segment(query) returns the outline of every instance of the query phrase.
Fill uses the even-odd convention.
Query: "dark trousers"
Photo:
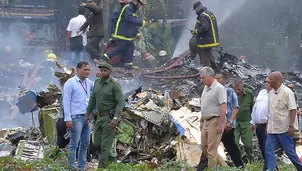
[[[212,48],[207,48],[209,49],[199,49],[196,51],[195,51],[192,49],[190,49],[190,54],[191,52],[190,58],[192,59],[196,58],[197,53],[200,58],[200,62],[201,62],[200,64],[204,66],[208,66],[214,69],[217,69],[218,68],[215,61],[214,60],[212,53]]]
[[[102,56],[102,52],[99,51],[99,44],[103,37],[101,36],[94,36],[96,37],[92,37],[88,38],[88,43],[87,41],[86,49],[90,56],[92,60],[97,59]]]
[[[221,141],[223,142],[224,146],[229,154],[232,160],[236,167],[244,167],[244,165],[241,159],[241,157],[239,149],[235,142],[234,138],[234,129],[232,129],[232,130],[228,132],[224,131]],[[206,157],[203,152],[200,158],[200,161],[197,168],[197,171],[203,171],[207,167],[208,161],[207,157]]]
[[[116,47],[115,47],[105,54],[110,58],[110,59],[114,57],[114,56],[121,55],[121,61],[119,65],[126,66],[130,66],[132,69],[132,63],[131,65],[134,56],[133,56],[135,48],[134,42],[133,41],[129,41],[116,39]]]
[[[234,129],[232,129],[232,130],[228,132],[226,131],[225,130],[222,136],[222,140],[221,140],[226,150],[230,156],[233,162],[236,167],[244,167],[244,165],[241,159],[241,156],[239,148],[236,144],[235,142]]]
[[[256,135],[258,140],[259,146],[264,162],[263,170],[267,170],[267,163],[265,157],[266,159],[265,153],[266,137],[266,125],[268,124],[256,124]]]
[[[200,158],[200,161],[197,167],[197,171],[203,171],[207,168],[208,162],[208,160],[204,153],[203,152]]]
[[[59,148],[64,148],[68,145],[70,140],[69,138],[67,139],[64,138],[65,133],[66,135],[67,130],[66,123],[65,123],[63,118],[59,118],[56,123],[57,135],[57,141],[56,143]]]

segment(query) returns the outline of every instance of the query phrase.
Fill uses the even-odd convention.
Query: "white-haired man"
[[[222,134],[224,130],[226,122],[227,97],[225,87],[219,83],[215,79],[215,73],[213,69],[209,67],[203,67],[200,72],[201,81],[205,86],[202,93],[201,100],[201,120],[202,124],[201,137],[202,141],[201,142],[201,146],[203,153],[207,156],[208,160],[208,168],[212,168],[216,167],[218,158],[218,146],[221,140]]]

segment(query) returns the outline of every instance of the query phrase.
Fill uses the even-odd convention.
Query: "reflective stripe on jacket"
[[[199,15],[198,15],[195,27],[195,33],[197,34],[197,38],[198,48],[209,48],[219,46],[219,40],[218,27],[216,18],[215,14],[214,14],[206,9],[207,8],[203,8],[199,13]]]
[[[143,26],[144,22],[143,21],[138,19],[135,13],[137,11],[137,7],[131,2],[129,4],[124,6],[119,9],[119,15],[117,20],[115,29],[112,35],[113,38],[115,38],[123,40],[132,41],[136,36],[138,32],[138,28],[136,27],[139,27]]]

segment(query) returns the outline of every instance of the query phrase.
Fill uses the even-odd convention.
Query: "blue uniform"
[[[134,2],[130,2],[130,3],[124,6],[121,6],[121,8],[113,13],[113,15],[111,19],[112,25],[111,29],[112,35],[110,36],[116,40],[116,47],[112,49],[108,52],[104,54],[103,59],[110,59],[115,56],[118,55],[122,55],[121,63],[123,63],[125,68],[127,69],[131,69],[133,64],[132,62],[133,58],[133,55],[135,47],[133,39],[137,36],[138,32],[139,34],[138,28],[144,25],[143,21],[138,19],[135,13],[139,9],[132,3]]]

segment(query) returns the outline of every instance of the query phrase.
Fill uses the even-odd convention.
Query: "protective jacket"
[[[140,27],[144,26],[145,22],[141,20],[138,19],[135,13],[139,9],[132,3],[134,2],[130,2],[130,3],[122,7],[116,12],[113,14],[112,19],[111,19],[113,23],[116,21],[114,32],[113,31],[112,37],[118,39],[122,40],[131,41],[137,36],[138,32],[138,27]],[[118,14],[118,18],[116,15]]]
[[[202,49],[214,47],[219,46],[219,40],[218,27],[216,17],[212,12],[208,11],[206,7],[204,7],[196,14],[198,15],[195,27],[194,33],[196,34],[197,38],[198,48],[202,48]]]

